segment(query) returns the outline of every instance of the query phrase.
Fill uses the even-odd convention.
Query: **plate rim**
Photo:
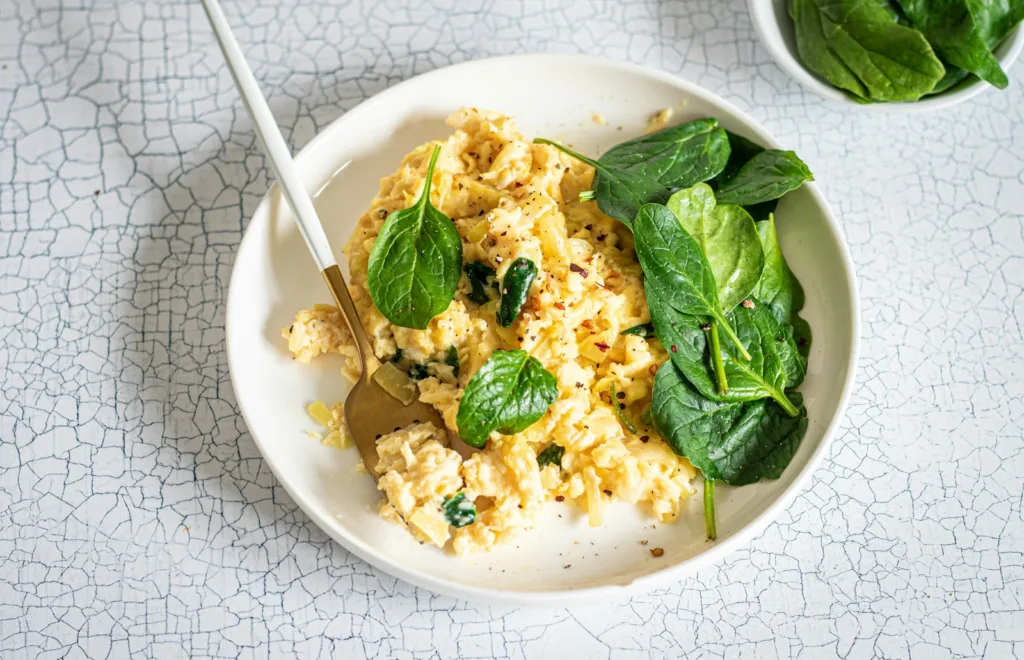
[[[407,569],[395,559],[334,527],[319,506],[296,490],[268,458],[259,435],[249,424],[246,406],[238,396],[235,362],[240,359],[231,349],[231,323],[234,292],[245,287],[237,266],[243,254],[253,249],[251,226],[260,215],[268,213],[274,198],[280,198],[280,188],[275,180],[253,212],[236,251],[225,304],[225,342],[229,375],[238,408],[255,445],[275,478],[292,499],[321,530],[347,550],[372,566],[415,586],[445,595],[484,603],[554,607],[593,601],[599,598],[618,600],[676,582],[722,559],[746,545],[780,515],[806,487],[834,441],[839,423],[844,419],[856,378],[860,350],[861,332],[860,305],[855,266],[842,228],[815,182],[804,185],[823,210],[826,222],[838,241],[852,305],[852,331],[847,375],[841,387],[836,411],[824,430],[819,444],[795,479],[765,510],[729,537],[695,556],[638,577],[627,583],[541,591],[511,588],[499,589],[449,581],[419,571]],[[773,148],[781,148],[780,144],[754,119],[731,103],[699,85],[660,69],[593,55],[545,53],[531,53],[475,59],[431,70],[406,79],[364,100],[334,120],[314,136],[294,157],[297,167],[329,142],[329,136],[354,117],[370,112],[415,81],[450,74],[454,70],[468,71],[513,61],[553,61],[614,70],[670,84],[686,94],[717,104],[735,115],[755,134]]]

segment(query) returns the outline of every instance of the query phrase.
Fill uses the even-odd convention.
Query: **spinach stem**
[[[605,169],[598,162],[553,141],[543,138],[534,138],[533,143],[538,144],[542,144],[554,147],[559,150],[597,169]]]
[[[712,357],[718,388],[719,395],[725,396],[728,392],[728,384],[722,358],[720,340],[717,326],[717,322],[712,322],[709,332],[711,345]]]
[[[745,361],[751,361],[751,356],[731,327],[720,313],[716,313],[714,317],[721,326],[722,330],[739,351]]]
[[[715,513],[714,490],[715,481],[709,478],[705,477],[704,486],[704,507],[706,531],[707,540],[715,540],[717,536]]]
[[[784,393],[779,392],[777,396],[773,396],[776,402],[783,408],[786,413],[792,417],[796,417],[800,415],[799,411],[792,403]]]

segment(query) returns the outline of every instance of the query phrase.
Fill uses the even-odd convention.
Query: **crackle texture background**
[[[907,117],[842,111],[808,94],[777,69],[755,39],[743,0],[549,1],[460,0],[284,2],[225,0],[225,9],[288,138],[295,149],[357,102],[411,75],[486,55],[540,51],[594,53],[658,67],[697,82],[752,114],[808,162],[844,225],[857,264],[863,303],[863,352],[856,391],[835,445],[807,491],[749,547],[696,577],[630,601],[551,611],[478,607],[409,587],[355,559],[312,524],[277,484],[246,431],[230,385],[224,350],[224,301],[235,248],[271,178],[200,8],[193,2],[4,0],[0,5],[0,621],[2,658],[359,657],[396,658],[1024,658],[1024,258],[1024,64],[1011,71],[1011,87],[938,114]]]

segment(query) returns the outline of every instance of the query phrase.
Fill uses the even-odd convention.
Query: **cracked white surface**
[[[774,66],[755,38],[742,0],[519,2],[486,0],[269,2],[225,1],[225,9],[292,147],[299,148],[329,122],[368,96],[414,74],[468,58],[529,51],[587,52],[660,67],[703,85],[746,110],[807,161],[845,227],[858,268],[865,319],[859,382],[836,444],[806,492],[750,546],[700,575],[631,601],[549,611],[476,607],[412,588],[357,561],[313,525],[276,483],[245,430],[229,383],[224,350],[224,296],[240,232],[269,184],[266,166],[198,3],[6,1],[0,4],[0,572],[0,657],[9,658],[219,657],[542,658],[1024,658],[1024,235],[1024,64],[1010,71],[1011,87],[934,115],[890,116],[840,110],[810,95]]]

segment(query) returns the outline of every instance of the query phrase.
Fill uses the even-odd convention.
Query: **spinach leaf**
[[[779,244],[773,216],[769,220],[756,223],[765,254],[765,267],[753,295],[767,306],[784,331],[788,330],[796,344],[799,353],[806,361],[812,336],[809,324],[797,314],[804,306],[805,298],[803,288],[786,263]]]
[[[938,55],[951,64],[971,72],[1002,90],[1008,85],[1008,79],[990,50],[980,27],[969,9],[968,0],[897,0],[912,26],[922,32]]]
[[[528,297],[532,284],[536,277],[538,270],[533,261],[527,258],[519,257],[513,261],[505,273],[500,293],[500,303],[496,315],[497,321],[499,325],[506,328],[511,326]]]
[[[670,359],[687,381],[705,398],[719,402],[744,402],[768,397],[775,398],[792,413],[785,390],[799,385],[806,371],[806,360],[799,354],[790,331],[774,321],[766,307],[753,301],[754,308],[739,307],[730,314],[740,339],[750,352],[752,359],[748,362],[736,359],[735,350],[719,348],[721,365],[729,386],[724,393],[712,378],[705,353],[708,345],[703,324],[699,318],[680,313],[669,305],[661,303],[648,292],[648,302],[659,339],[669,352]],[[717,369],[713,356],[713,343],[711,369]]]
[[[765,257],[765,266],[752,295],[767,306],[779,324],[791,324],[793,315],[803,307],[804,295],[802,287],[789,268],[779,244],[773,216],[768,220],[757,223],[757,231],[762,244]]]
[[[608,166],[547,139],[536,138],[533,143],[549,145],[593,167],[596,173],[593,185],[593,195],[601,211],[631,227],[634,218],[642,205],[654,202],[660,203],[668,199],[671,190],[657,180],[637,171]]]
[[[670,188],[688,187],[713,178],[725,167],[730,155],[729,137],[714,118],[704,118],[660,130],[654,133],[623,142],[609,150],[600,157],[599,162],[605,166],[638,172],[653,179]]]
[[[968,8],[989,49],[995,50],[1012,29],[1024,19],[1024,3],[1013,0],[968,0]],[[972,75],[968,72],[944,61],[946,73],[931,92],[931,96],[946,91]]]
[[[961,82],[971,75],[969,72],[944,62],[946,73],[936,84],[932,91],[925,96],[930,96],[938,94],[948,90]]]
[[[452,368],[454,377],[457,379],[460,372],[460,365],[458,351],[454,345],[450,345],[445,359],[445,363]]]
[[[794,21],[798,54],[806,66],[835,86],[865,101],[915,101],[932,90],[945,73],[944,67],[920,31],[893,22],[891,14],[875,0],[788,0],[789,12]]]
[[[968,6],[978,28],[990,49],[994,49],[1002,42],[1012,29],[1024,20],[1024,4],[1018,0],[968,0]]]
[[[717,201],[722,204],[753,205],[777,199],[789,192],[798,188],[805,182],[813,180],[813,174],[794,152],[771,149],[760,152],[743,165],[735,176],[721,185],[716,194]]]
[[[638,212],[634,225],[635,246],[642,269],[657,299],[685,314],[711,317],[734,343],[742,356],[747,353],[724,315],[719,303],[714,275],[700,247],[666,206],[648,203]]]
[[[713,190],[717,190],[728,181],[734,178],[741,168],[755,156],[766,150],[762,146],[741,136],[727,131],[731,147],[730,158],[724,170],[708,183]],[[747,211],[755,221],[766,219],[776,208],[779,200],[775,199],[760,203],[744,206]]]
[[[451,526],[458,528],[464,527],[474,523],[477,517],[477,513],[474,502],[467,499],[464,491],[460,491],[452,496],[444,499],[442,506],[442,510],[446,519]]]
[[[489,288],[496,288],[496,271],[489,266],[479,261],[463,264],[463,269],[471,286],[471,290],[467,297],[473,302],[480,305],[487,304],[490,300],[487,292]]]
[[[473,376],[464,390],[456,419],[459,435],[468,445],[483,449],[492,430],[507,435],[518,433],[539,420],[558,396],[557,379],[542,366],[540,362],[522,350],[496,350]]]
[[[730,155],[725,168],[710,182],[711,188],[716,189],[729,180],[735,177],[741,168],[755,156],[764,151],[764,147],[748,139],[727,130],[727,134],[730,144]]]
[[[373,302],[386,318],[395,325],[424,330],[433,318],[447,309],[456,292],[462,260],[462,245],[460,237],[452,221],[432,205],[429,198],[434,170],[441,147],[436,145],[431,156],[420,197],[411,207],[391,214],[385,222],[372,248],[368,264],[368,289]]]
[[[656,429],[676,453],[684,456],[708,478],[737,486],[753,483],[763,478],[778,478],[792,459],[807,428],[807,414],[799,394],[793,395],[798,411],[795,416],[789,415],[772,402],[764,399],[743,403],[731,402],[721,403],[711,401],[700,395],[669,362],[660,368],[656,376],[652,404],[652,415]]]
[[[564,455],[564,447],[553,443],[537,455],[537,461],[539,468],[544,468],[547,464],[552,464],[560,468],[562,459]]]
[[[718,446],[724,436],[739,418],[744,404],[737,402],[715,402],[703,396],[695,390],[670,361],[660,367],[656,376],[653,390],[651,412],[655,427],[676,454],[684,456],[709,479],[723,479],[723,474],[709,456],[709,448]]]
[[[652,338],[656,336],[654,327],[652,323],[647,323],[634,326],[620,332],[620,335],[633,335],[645,338]]]
[[[751,360],[740,360],[727,345],[721,355],[729,385],[730,398],[750,400],[769,397],[775,400],[789,415],[796,416],[798,412],[786,395],[786,389],[796,387],[803,380],[806,364],[797,351],[795,344],[764,305],[752,299],[750,308],[745,304],[738,307],[729,315],[741,342],[748,348]]]
[[[710,267],[716,284],[718,301],[722,310],[727,312],[749,296],[760,278],[765,262],[764,250],[755,223],[743,208],[737,205],[717,203],[715,194],[707,184],[697,184],[691,188],[675,192],[666,205],[675,215],[682,226],[702,249]]]
[[[624,410],[625,404],[621,403],[618,396],[614,382],[611,382],[609,388],[609,393],[612,407],[613,407],[621,423],[631,432],[635,434],[638,431],[626,416]]]
[[[670,359],[689,381],[705,397],[718,400],[720,396],[715,383],[709,374],[705,362],[705,357],[707,342],[704,327],[710,328],[710,324],[695,316],[679,312],[669,304],[660,300],[649,279],[645,283],[645,290],[652,319],[658,338],[669,354]]]
[[[417,364],[413,363],[409,370],[409,377],[413,380],[422,380],[428,377],[429,373],[425,365]]]
[[[808,426],[807,412],[800,393],[793,393],[791,397],[799,412],[797,416],[792,416],[770,401],[762,400],[744,404],[742,412],[732,428],[722,437],[722,442],[709,451],[709,459],[715,462],[726,483],[736,486],[754,483],[762,479],[775,479],[781,476],[795,454]]]
[[[760,277],[764,264],[764,254],[755,224],[747,212],[738,205],[717,205],[712,189],[707,184],[699,184],[689,189],[678,191],[669,199],[668,207],[677,217],[685,230],[694,238],[705,254],[715,279],[719,304],[723,311],[728,312],[750,294]],[[721,351],[714,348],[720,344],[717,323],[713,322],[710,329],[710,338],[712,345],[712,359],[718,385],[718,393],[723,396],[729,392],[728,378],[721,361]]]

